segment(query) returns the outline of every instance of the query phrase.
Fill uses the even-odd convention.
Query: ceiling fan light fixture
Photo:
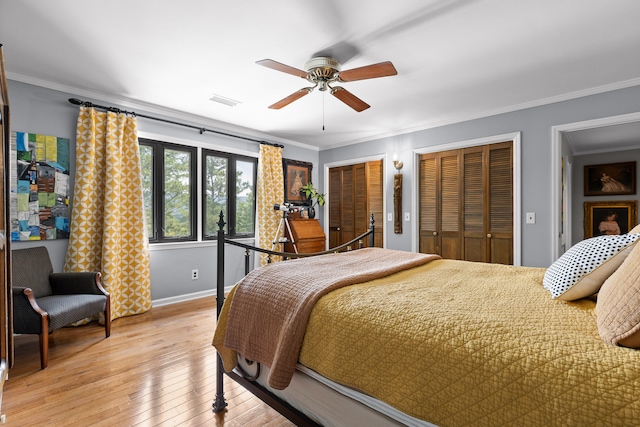
[[[305,62],[305,71],[309,74],[308,79],[315,82],[318,81],[332,81],[341,70],[341,64],[335,59],[328,57],[315,57]]]
[[[341,71],[341,65],[336,59],[328,57],[314,57],[305,62],[305,71],[310,72],[316,68],[320,68],[332,70],[335,72]]]

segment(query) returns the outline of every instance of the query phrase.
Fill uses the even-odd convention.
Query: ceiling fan
[[[305,71],[268,59],[257,61],[257,64],[279,71],[303,78],[310,82],[315,86],[302,88],[268,107],[272,109],[280,109],[308,94],[316,88],[320,91],[325,91],[329,89],[331,94],[359,113],[371,106],[340,86],[331,86],[331,84],[355,81],[396,75],[397,71],[392,63],[388,61],[343,71],[341,71],[341,65],[335,58],[320,56],[309,59],[304,65]]]

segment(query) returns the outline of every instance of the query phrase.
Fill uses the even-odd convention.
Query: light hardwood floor
[[[215,393],[215,351],[211,344],[215,323],[215,298],[211,297],[155,308],[145,314],[118,319],[112,322],[111,338],[105,339],[103,327],[94,322],[84,326],[57,330],[50,336],[49,361],[46,370],[40,370],[37,336],[19,336],[15,338],[16,361],[5,384],[2,411],[6,416],[6,426],[197,426],[294,426],[290,422],[225,376],[226,397],[229,407],[227,413],[216,415],[211,409]]]

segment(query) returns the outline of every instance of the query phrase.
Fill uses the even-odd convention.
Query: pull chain
[[[322,129],[324,132],[325,128],[325,124],[324,126],[325,120],[325,92],[323,92],[322,97]]]

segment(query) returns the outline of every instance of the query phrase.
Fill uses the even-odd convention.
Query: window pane
[[[164,187],[165,191],[164,198],[164,237],[171,238],[188,237],[192,234],[191,213],[191,190],[190,186],[191,180],[190,168],[191,164],[191,153],[185,151],[169,149],[164,149]]]
[[[240,160],[236,160],[236,234],[250,234],[254,233],[255,196],[253,183],[255,182],[254,177],[254,163]]]
[[[146,145],[140,145],[141,168],[142,176],[142,183],[143,199],[145,214],[145,221],[147,232],[148,239],[155,239],[156,237],[153,231],[155,214],[153,210],[153,147]]]
[[[228,233],[228,224],[229,222],[227,204],[227,190],[228,162],[228,158],[207,155],[206,159],[205,184],[205,206],[206,210],[205,221],[205,235],[211,236],[216,235],[218,229],[217,222],[219,219],[219,214],[221,210],[224,212],[226,225],[225,226],[225,232]]]

